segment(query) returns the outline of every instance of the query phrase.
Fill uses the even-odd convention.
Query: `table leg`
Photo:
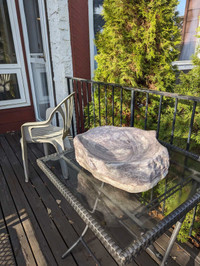
[[[167,249],[162,260],[161,265],[162,266],[166,265],[166,262],[169,255],[171,251],[175,241],[180,230],[183,222],[185,218],[184,216],[180,221],[177,222],[172,234],[170,239],[169,242]]]
[[[88,251],[91,256],[92,256],[96,263],[96,265],[100,266],[100,264],[93,253],[92,252],[89,248],[87,244],[86,243],[83,238],[85,234],[86,234],[88,229],[88,225],[87,224],[83,231],[81,235],[73,245],[62,255],[62,259],[63,259],[72,251],[74,247],[76,247],[79,242],[81,242]],[[101,192],[99,190],[97,196],[97,197],[94,204],[93,209],[89,212],[93,213],[95,212]],[[102,182],[100,188],[103,188],[104,184],[104,182]]]
[[[96,265],[100,266],[100,264],[93,253],[92,252],[89,248],[87,244],[85,242],[83,238],[86,233],[88,229],[88,225],[87,224],[83,231],[81,235],[75,243],[62,255],[62,259],[63,259],[72,251],[74,247],[76,247],[79,242],[81,242],[87,250],[91,256],[92,256],[96,263]]]

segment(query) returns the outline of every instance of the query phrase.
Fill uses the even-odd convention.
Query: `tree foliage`
[[[167,183],[167,190],[171,191],[166,198],[166,199],[161,202],[159,206],[159,211],[161,211],[157,213],[162,213],[162,215],[158,216],[160,218],[165,216],[169,214],[173,211],[188,199],[191,196],[189,196],[193,190],[193,186],[190,182],[185,186],[184,186],[179,190],[177,190],[177,185],[179,184],[180,180],[176,176],[170,175],[172,176],[168,176]],[[198,239],[198,234],[200,233],[199,224],[200,206],[197,206],[196,212],[196,216],[194,218],[194,209],[193,209],[187,213],[187,214],[177,237],[178,241],[182,242],[183,243],[187,242],[189,237],[190,237],[190,233],[194,237]],[[158,183],[156,187],[153,188],[153,191],[154,199],[159,198],[164,199],[164,196],[166,192],[166,180],[164,179]],[[142,197],[143,201],[144,204],[150,201],[151,197],[151,190],[142,193]],[[193,224],[192,226],[192,222],[193,220]],[[193,229],[191,233],[191,229]],[[176,169],[176,166],[172,166],[175,167]]]
[[[187,73],[181,72],[179,76],[179,83],[175,86],[174,91],[179,94],[192,96],[199,97],[200,93],[200,57],[199,59],[200,51],[200,47],[197,47],[195,54],[192,57],[192,62],[194,67],[188,72]],[[177,122],[178,126],[177,131],[176,129],[176,134],[178,138],[187,138],[188,136],[188,127],[191,120],[191,116],[193,108],[193,102],[189,101],[191,102],[180,101],[179,104],[179,114]],[[191,143],[191,147],[195,152],[199,154],[200,152],[200,138],[199,134],[200,126],[200,107],[198,102],[196,108],[195,112],[195,116],[192,133],[191,139],[192,139]],[[200,36],[198,35],[197,35],[198,39]],[[199,31],[199,28],[196,30]]]
[[[150,0],[104,0],[103,9],[103,16],[105,23],[103,31],[98,33],[96,42],[98,53],[96,57],[98,67],[95,73],[95,80],[110,83],[117,83],[121,85],[167,91],[173,91],[175,84],[176,76],[176,72],[171,63],[177,59],[179,52],[178,46],[181,39],[178,14],[176,13],[177,0],[158,0],[154,1]],[[101,86],[99,91],[97,88],[94,92],[95,112],[92,111],[94,106],[90,106],[91,112],[90,122],[94,116],[96,121],[89,126],[112,124],[112,111],[114,111],[115,120],[114,125],[120,125],[121,107],[121,92],[119,88],[114,89],[114,105],[113,100],[112,87],[107,87],[107,107],[105,103],[105,88]],[[135,115],[135,126],[144,128],[145,107],[146,101],[145,96],[136,92]],[[156,129],[157,118],[159,105],[159,97],[155,96],[149,98],[148,107],[148,124],[152,129]],[[128,91],[123,91],[122,118],[122,126],[130,126],[131,110],[131,95]],[[168,101],[163,108],[167,113],[173,113]],[[168,127],[171,117],[168,116],[166,126]],[[167,132],[163,127],[163,133]],[[99,117],[99,106],[101,110]],[[106,107],[107,109],[107,120],[106,117]]]
[[[167,91],[172,90],[174,83],[176,79],[174,70],[171,63],[176,60],[179,53],[178,46],[181,42],[179,23],[180,22],[176,10],[178,0],[158,0],[154,1],[150,0],[105,0],[103,6],[103,16],[105,23],[103,31],[98,33],[96,43],[98,53],[96,60],[98,64],[98,68],[95,72],[95,79],[101,81],[126,85],[133,87],[145,87],[147,88]]]

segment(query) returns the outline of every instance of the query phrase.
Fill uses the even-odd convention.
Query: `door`
[[[45,113],[47,108],[54,105],[52,78],[50,60],[48,42],[45,11],[44,0],[20,0],[20,8],[23,24],[24,37],[26,46],[27,59],[29,63],[29,69],[32,88],[33,98],[36,116],[37,120],[45,120]]]
[[[15,0],[0,0],[0,109],[7,109],[21,107],[30,105],[30,101],[26,76],[23,55],[22,47],[19,30],[16,11]]]

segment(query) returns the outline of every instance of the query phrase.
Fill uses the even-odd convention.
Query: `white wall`
[[[53,73],[53,77],[55,85],[56,96],[57,104],[66,96],[68,92],[67,88],[67,84],[65,76],[73,76],[72,59],[71,45],[70,38],[69,14],[68,5],[68,0],[46,0],[47,6],[47,18],[49,23],[50,39],[50,46],[52,59]]]

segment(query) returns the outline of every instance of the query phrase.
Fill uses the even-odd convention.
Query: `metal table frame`
[[[131,262],[142,250],[147,248],[159,237],[165,232],[173,225],[176,224],[176,226],[170,239],[168,247],[161,263],[162,266],[164,266],[167,259],[175,241],[178,233],[181,227],[183,221],[186,214],[197,205],[200,201],[200,189],[197,189],[197,192],[188,200],[182,204],[162,220],[154,227],[150,230],[145,233],[138,239],[124,250],[123,250],[114,242],[112,238],[95,219],[92,214],[94,212],[90,212],[84,208],[80,202],[76,198],[69,190],[58,178],[45,164],[45,162],[52,159],[53,160],[57,157],[61,158],[67,161],[67,163],[72,163],[63,155],[63,153],[58,155],[57,153],[37,159],[37,164],[46,175],[67,201],[74,209],[82,219],[85,222],[86,226],[81,236],[63,256],[64,258],[80,241],[84,244],[83,237],[89,227],[96,236],[102,243],[108,251],[113,257],[119,265],[125,265]],[[93,209],[95,212],[95,205]]]

